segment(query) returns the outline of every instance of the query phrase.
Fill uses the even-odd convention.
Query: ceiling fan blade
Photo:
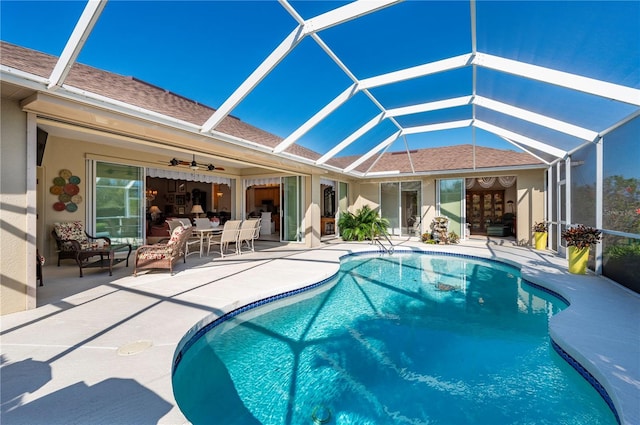
[[[194,170],[196,170],[200,168],[205,169],[209,171],[223,171],[226,170],[222,167],[215,166],[212,164],[203,165],[196,162],[195,159],[191,161],[179,160],[173,157],[169,162],[168,166],[187,166]],[[163,163],[167,163],[164,161],[157,161]]]

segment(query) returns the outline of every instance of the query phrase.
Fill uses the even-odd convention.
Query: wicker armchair
[[[81,262],[88,257],[79,256],[80,252],[86,249],[97,240],[103,240],[107,244],[111,244],[110,238],[106,237],[97,237],[89,235],[84,229],[83,223],[79,221],[72,222],[54,223],[54,227],[51,233],[56,243],[58,257],[57,266],[60,267],[60,260],[65,259],[74,259],[81,267]]]
[[[185,253],[186,243],[192,231],[182,226],[174,228],[170,239],[165,243],[159,243],[152,245],[143,245],[136,250],[135,261],[134,276],[137,276],[137,271],[144,269],[168,269],[173,276],[173,266],[181,257],[186,264],[186,257]]]

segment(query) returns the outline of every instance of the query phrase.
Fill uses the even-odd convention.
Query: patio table
[[[198,234],[200,238],[200,257],[204,256],[203,255],[204,247],[204,239],[206,234],[208,236],[222,233],[222,228],[217,226],[216,227],[204,228],[196,228],[198,227],[193,228],[194,234]]]
[[[98,267],[103,268],[108,266],[109,270],[109,276],[112,276],[113,265],[126,261],[126,267],[128,267],[128,262],[130,254],[132,250],[132,245],[126,243],[124,244],[106,244],[102,247],[98,247],[96,243],[88,248],[77,251],[76,261],[80,270],[80,277],[83,277],[83,269],[86,268]],[[115,258],[115,253],[123,250],[128,249],[126,258]],[[85,262],[85,260],[98,255],[100,256],[100,260],[92,262]]]

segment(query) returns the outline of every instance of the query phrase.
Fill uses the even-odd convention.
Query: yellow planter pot
[[[548,235],[547,232],[534,232],[534,236],[535,248],[537,250],[545,250],[547,245],[547,239]]]
[[[570,273],[577,274],[585,274],[589,255],[589,247],[585,248],[578,248],[574,246],[568,246],[568,259],[569,265],[568,269]]]

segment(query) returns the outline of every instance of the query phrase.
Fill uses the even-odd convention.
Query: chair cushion
[[[158,248],[152,249],[147,249],[142,252],[138,255],[138,258],[144,260],[163,260],[171,257],[172,253],[172,249],[166,246],[159,246]]]
[[[63,240],[73,240],[78,241],[81,245],[82,249],[88,248],[89,243],[84,231],[83,223],[80,221],[72,221],[74,222],[54,223],[54,229],[58,237]],[[69,243],[62,243],[62,250],[73,250],[73,245]]]
[[[188,230],[186,228],[182,226],[177,226],[173,231],[171,235],[171,237],[167,244],[169,247],[177,243],[181,239],[181,235]]]

